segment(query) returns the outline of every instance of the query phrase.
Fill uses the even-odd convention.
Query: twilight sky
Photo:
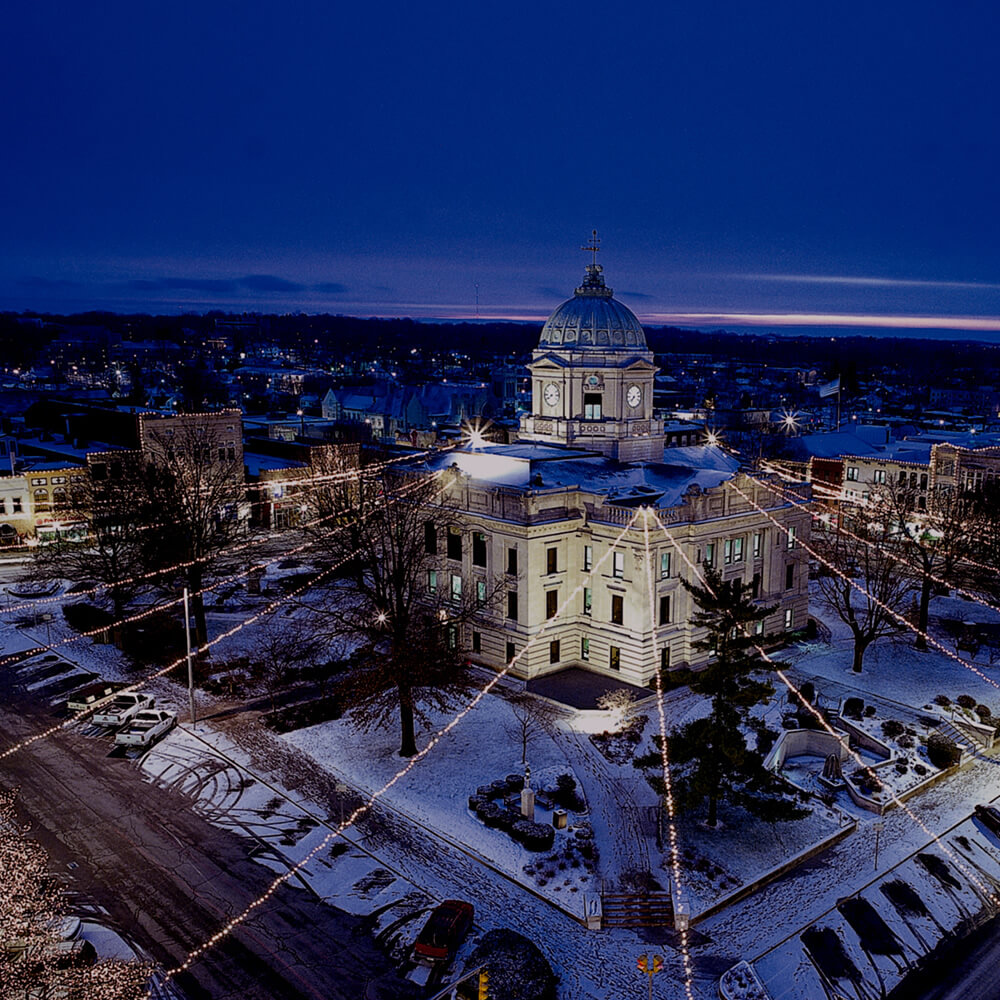
[[[573,290],[588,256],[578,249],[597,227],[608,281],[643,320],[699,326],[841,324],[944,328],[992,338],[1000,328],[1000,133],[999,8],[995,1],[947,6],[918,0],[839,4],[718,2],[700,3],[318,3],[217,0],[81,4],[32,0],[5,11],[0,75],[0,309],[202,310],[213,307],[425,316],[473,316],[479,284],[480,316],[543,317]]]

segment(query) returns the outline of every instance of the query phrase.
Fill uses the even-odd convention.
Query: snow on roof
[[[528,490],[539,489],[577,488],[625,503],[641,500],[659,506],[672,506],[680,503],[685,492],[693,485],[706,489],[714,488],[734,475],[739,465],[738,461],[717,447],[709,445],[670,449],[665,461],[656,463],[623,463],[591,453],[523,442],[514,445],[452,451],[431,458],[426,465],[433,470],[456,467],[464,474],[479,482]]]

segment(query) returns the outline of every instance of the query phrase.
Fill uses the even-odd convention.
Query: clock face
[[[626,396],[626,401],[629,407],[636,408],[640,403],[642,399],[642,393],[641,388],[637,385],[633,385],[628,388]]]
[[[545,385],[543,392],[543,398],[546,404],[553,406],[558,403],[560,396],[559,386],[555,383],[551,382]]]

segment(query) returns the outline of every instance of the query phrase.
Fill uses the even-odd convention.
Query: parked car
[[[986,826],[988,830],[996,835],[1000,836],[1000,810],[996,806],[979,804],[975,806],[974,811],[975,816]]]
[[[72,712],[80,712],[92,707],[95,703],[111,696],[125,686],[123,683],[117,683],[101,681],[89,685],[70,695],[67,700],[67,711]]]
[[[94,714],[93,721],[99,725],[119,727],[134,717],[139,711],[154,708],[155,699],[151,695],[135,692],[124,692],[115,696],[110,703],[103,707]]]
[[[136,713],[128,725],[117,733],[115,737],[115,743],[120,745],[141,746],[148,746],[175,726],[177,718],[175,713],[160,709],[146,709]]]
[[[450,960],[470,929],[474,914],[474,908],[470,903],[457,900],[446,900],[434,909],[417,938],[413,948],[414,960],[426,962],[444,962]]]

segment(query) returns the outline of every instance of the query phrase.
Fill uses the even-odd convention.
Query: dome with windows
[[[619,350],[648,350],[642,325],[630,309],[614,299],[613,292],[604,282],[602,265],[594,263],[587,266],[585,279],[574,295],[555,310],[542,328],[538,349],[593,349],[598,351]]]

